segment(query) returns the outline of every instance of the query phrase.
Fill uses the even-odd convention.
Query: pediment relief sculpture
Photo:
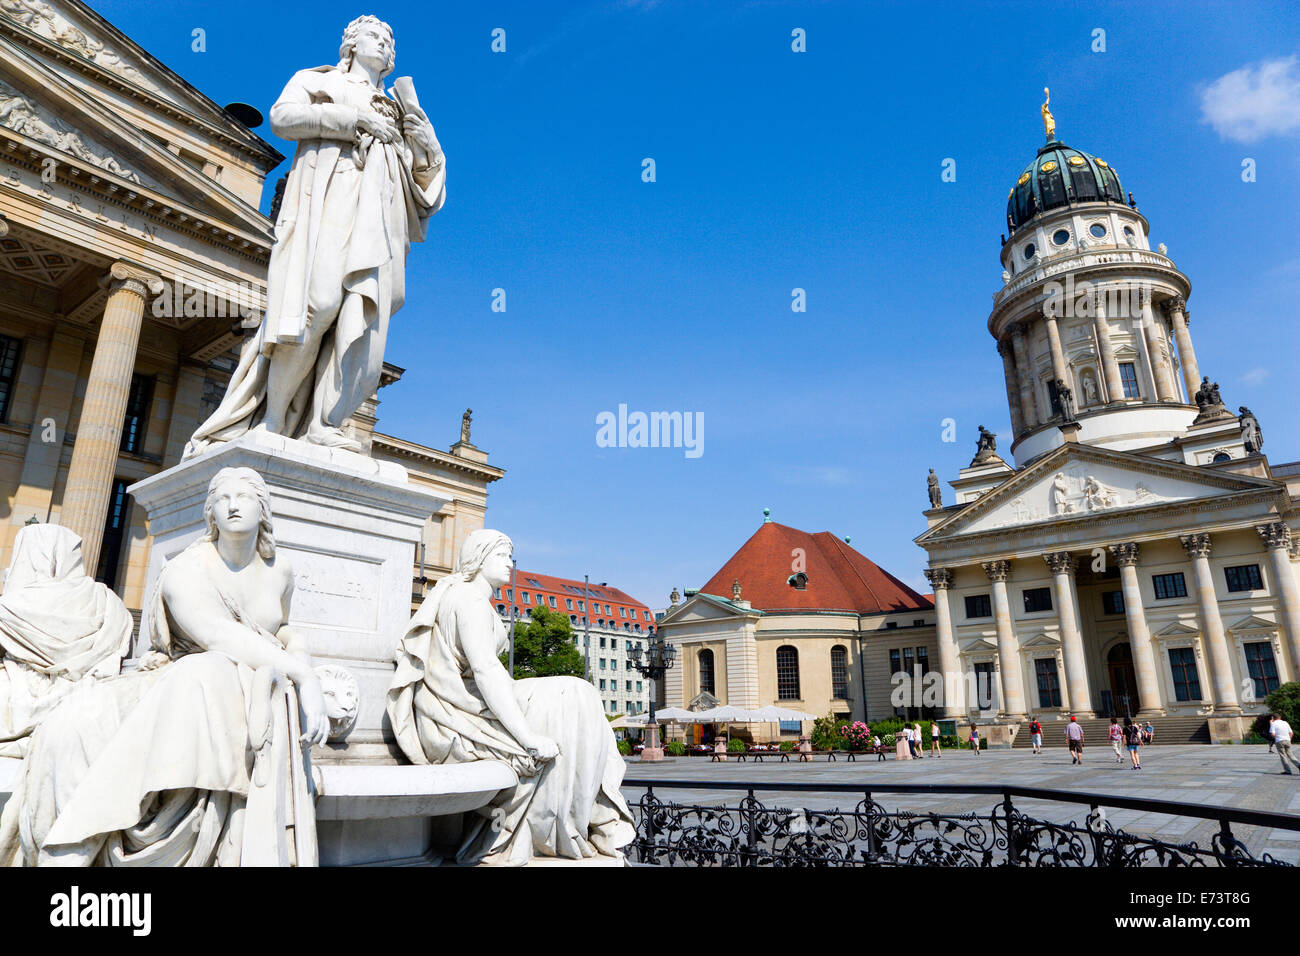
[[[143,181],[137,173],[126,168],[103,147],[96,143],[87,141],[83,135],[37,104],[5,83],[0,82],[0,126],[43,143],[127,180],[137,183]]]
[[[42,0],[0,0],[0,14],[38,35],[91,62],[105,70],[130,81],[140,87],[156,92],[158,88],[138,69],[125,61],[121,55],[100,40],[87,34]]]

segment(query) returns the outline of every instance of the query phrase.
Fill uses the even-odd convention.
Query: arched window
[[[844,646],[836,645],[831,650],[832,697],[838,700],[847,699],[848,679],[847,650]]]
[[[715,686],[714,655],[712,650],[704,649],[699,652],[698,656],[699,678],[699,690],[716,696]]]
[[[776,652],[778,699],[800,699],[798,652],[793,646],[786,645],[778,648]]]

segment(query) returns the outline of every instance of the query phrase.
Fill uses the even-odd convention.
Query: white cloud
[[[1261,367],[1257,367],[1248,371],[1243,375],[1241,380],[1245,383],[1252,385],[1257,385],[1262,384],[1269,375],[1269,370]]]
[[[1255,142],[1270,134],[1300,131],[1300,56],[1291,56],[1248,65],[1219,77],[1201,91],[1202,120],[1210,124],[1223,138],[1245,143]]]

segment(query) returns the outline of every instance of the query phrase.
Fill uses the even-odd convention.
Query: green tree
[[[548,676],[585,676],[584,657],[574,644],[573,633],[568,617],[542,606],[534,606],[529,609],[529,620],[515,623],[515,653],[513,677],[517,679]],[[508,652],[501,656],[502,664],[508,667]]]

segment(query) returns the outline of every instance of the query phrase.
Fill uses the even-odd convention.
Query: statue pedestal
[[[250,435],[212,450],[132,485],[128,491],[146,510],[153,543],[147,577],[145,616],[135,654],[149,649],[148,612],[164,564],[207,531],[203,512],[209,480],[223,467],[250,467],[263,476],[271,494],[277,552],[292,561],[296,584],[289,624],[307,638],[314,661],[345,667],[359,682],[357,722],[346,737],[347,747],[331,744],[331,759],[347,759],[351,746],[360,744],[368,759],[400,759],[394,744],[384,747],[385,700],[394,669],[393,652],[410,619],[416,550],[427,519],[447,501],[408,482],[406,469],[353,453],[275,436]]]

